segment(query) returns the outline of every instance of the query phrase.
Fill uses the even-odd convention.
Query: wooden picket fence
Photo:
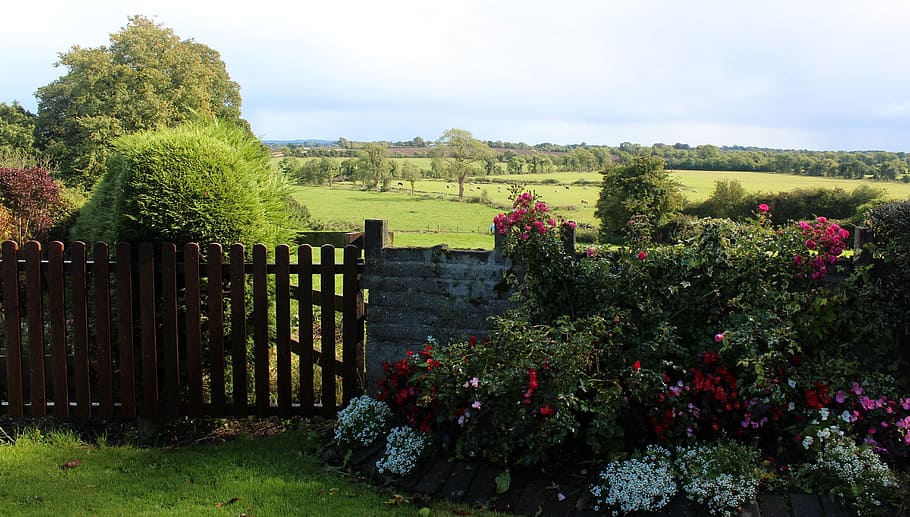
[[[117,244],[112,258],[107,243],[95,243],[90,261],[85,243],[70,243],[65,258],[63,243],[51,242],[44,251],[38,242],[28,242],[20,249],[14,241],[2,242],[1,278],[3,334],[0,350],[0,415],[12,418],[49,416],[61,418],[161,418],[209,416],[331,415],[363,389],[364,299],[360,283],[363,265],[360,246],[345,246],[342,263],[336,263],[334,246],[321,246],[319,263],[313,263],[313,248],[307,244],[296,248],[296,263],[291,263],[291,248],[286,245],[276,246],[271,263],[265,245],[254,245],[250,263],[244,245],[234,244],[225,252],[220,244],[209,244],[204,257],[198,244],[187,244],[178,256],[175,244]],[[340,361],[336,353],[336,312],[342,312],[342,349]],[[292,331],[292,300],[297,300],[297,338]],[[336,275],[341,275],[342,295],[336,295]],[[320,290],[313,290],[314,276],[320,280]],[[314,347],[314,327],[320,335]]]

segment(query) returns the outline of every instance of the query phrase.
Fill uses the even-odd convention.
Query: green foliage
[[[182,40],[172,31],[143,16],[133,16],[121,31],[111,35],[110,45],[94,48],[73,47],[61,55],[58,65],[68,68],[67,73],[49,84],[38,89],[37,96],[39,100],[36,136],[37,144],[51,160],[59,164],[63,179],[70,185],[93,186],[103,173],[113,140],[122,135],[163,126],[172,126],[199,116],[210,116],[241,123],[239,85],[231,80],[217,51],[192,40]]]
[[[631,158],[628,163],[610,168],[604,174],[596,215],[601,222],[601,235],[604,240],[617,236],[635,215],[647,214],[653,224],[659,227],[670,221],[672,217],[682,209],[683,199],[679,191],[679,185],[668,176],[661,158],[640,154]]]
[[[288,229],[292,227],[289,217],[296,210],[289,210],[290,190],[282,175],[270,167],[268,154],[256,138],[243,128],[219,121],[188,123],[174,128],[146,131],[123,137],[115,142],[107,173],[84,208],[73,231],[73,238],[89,241],[168,241],[181,245],[186,242],[257,243],[276,244],[288,238]]]
[[[822,215],[833,219],[860,222],[863,214],[871,206],[881,203],[885,194],[883,189],[866,185],[858,186],[850,192],[838,187],[834,188],[815,187],[809,188],[801,188],[773,194],[758,192],[747,193],[741,183],[735,179],[716,181],[714,190],[706,201],[685,208],[686,213],[703,217],[729,218],[741,222],[752,217],[755,207],[762,203],[769,205],[778,223],[809,219]]]
[[[441,135],[433,152],[434,166],[443,169],[446,176],[456,181],[459,186],[459,198],[464,198],[464,183],[467,178],[478,173],[477,164],[483,161],[493,153],[486,144],[477,139],[467,130],[452,128],[447,130]]]
[[[907,264],[910,259],[910,201],[901,201],[884,204],[870,210],[867,217],[866,224],[873,234],[878,253],[883,257],[903,265]]]
[[[0,158],[17,155],[32,156],[36,154],[33,135],[36,123],[36,116],[26,110],[18,103],[14,101],[11,105],[0,103]],[[7,166],[1,162],[0,166]]]
[[[46,238],[48,233],[57,222],[67,218],[73,207],[64,195],[61,186],[51,178],[49,172],[37,166],[27,168],[0,168],[0,238],[16,240],[21,244],[28,240]]]
[[[378,143],[370,143],[365,145],[358,154],[357,173],[357,177],[362,183],[370,188],[375,189],[385,185],[385,181],[389,178],[393,171],[392,165],[389,160],[389,152],[386,145]]]

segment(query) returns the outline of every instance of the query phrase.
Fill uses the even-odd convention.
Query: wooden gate
[[[336,263],[336,249],[328,244],[319,248],[319,261],[314,263],[312,246],[298,246],[294,263],[288,245],[276,246],[271,258],[265,245],[254,245],[250,262],[244,245],[235,244],[226,251],[218,244],[209,244],[204,257],[198,244],[187,244],[179,255],[174,244],[117,244],[113,258],[106,243],[96,243],[89,261],[85,243],[71,243],[64,257],[64,244],[52,241],[44,251],[38,242],[27,242],[20,250],[14,241],[3,242],[0,281],[2,293],[3,338],[0,347],[0,413],[13,418],[46,416],[87,418],[136,417],[309,415],[318,412],[329,416],[363,390],[364,298],[360,283],[363,266],[360,247],[350,245],[343,248],[343,261]],[[341,329],[336,329],[336,312],[341,312]],[[341,295],[335,294],[339,276]]]

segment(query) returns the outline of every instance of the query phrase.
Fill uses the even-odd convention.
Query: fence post
[[[563,234],[563,243],[565,252],[571,257],[575,257],[576,233],[576,229],[574,225],[565,224],[562,228]]]
[[[388,220],[370,219],[365,220],[364,245],[364,256],[368,260],[376,257],[382,249],[390,245],[389,239],[388,224]]]
[[[864,227],[856,227],[854,235],[854,263],[859,266],[864,266],[871,265],[873,261],[872,253],[864,249],[866,244],[873,242],[874,238],[871,229]]]

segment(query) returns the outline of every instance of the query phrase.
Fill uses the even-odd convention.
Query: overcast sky
[[[880,149],[910,152],[910,2],[896,1],[757,1],[645,0],[597,1],[560,0],[408,1],[391,0],[214,2],[189,0],[20,0],[4,3],[0,42],[0,102],[17,101],[36,112],[35,91],[67,71],[53,66],[59,54],[74,45],[97,48],[127,24],[129,15],[142,14],[220,52],[231,77],[241,85],[243,115],[263,139],[310,138],[368,140],[436,139],[447,127],[463,128],[486,140],[617,145],[625,141],[647,145],[658,142],[840,150]]]

